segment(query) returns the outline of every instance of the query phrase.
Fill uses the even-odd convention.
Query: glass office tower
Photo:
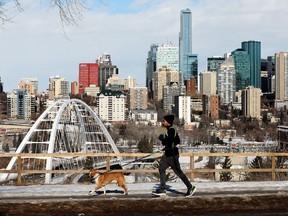
[[[250,79],[251,85],[255,87],[256,88],[261,88],[261,42],[257,41],[244,41],[246,42],[242,42],[242,49],[243,49],[248,52],[250,61]]]
[[[250,86],[250,61],[248,52],[242,49],[238,49],[234,51],[233,50],[232,55],[234,60],[236,76],[236,91],[245,89],[246,87]]]
[[[185,10],[181,10],[180,17],[180,23],[179,44],[179,70],[182,72],[184,81],[185,80],[189,80],[192,76],[192,72],[190,68],[189,67],[189,63],[191,64],[191,60],[189,61],[189,54],[192,54],[192,17],[190,9],[183,9]]]
[[[152,90],[152,83],[153,73],[157,70],[156,67],[156,54],[158,46],[157,44],[151,44],[150,46],[150,50],[148,51],[148,55],[146,65],[146,87],[150,90]]]

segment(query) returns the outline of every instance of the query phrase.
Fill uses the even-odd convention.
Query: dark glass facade
[[[250,85],[250,61],[248,53],[244,50],[242,49],[238,49],[232,52],[232,56],[234,60],[235,69],[236,75],[236,91],[244,89]]]
[[[257,41],[244,41],[246,42],[242,42],[242,49],[248,52],[250,61],[250,84],[256,88],[261,88],[261,42]]]

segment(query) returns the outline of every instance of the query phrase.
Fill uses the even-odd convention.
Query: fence
[[[276,173],[288,173],[288,168],[283,165],[284,159],[288,157],[288,153],[255,152],[237,153],[226,153],[181,153],[180,156],[183,157],[190,157],[189,169],[183,169],[184,172],[189,176],[191,181],[194,181],[196,173],[207,173],[244,172],[271,173],[271,180],[276,182]],[[82,169],[72,170],[23,170],[22,167],[23,163],[22,159],[26,157],[40,158],[51,157],[80,157],[78,156],[87,157],[95,157],[102,156],[106,157],[106,170],[102,171],[110,171],[110,166],[111,158],[116,156],[138,158],[144,157],[150,154],[146,153],[81,153],[66,153],[40,154],[22,153],[18,154],[0,154],[0,157],[17,157],[17,165],[15,169],[11,170],[6,170],[4,169],[0,170],[0,174],[3,173],[17,173],[17,184],[20,185],[22,184],[22,174],[41,174],[45,173],[64,174],[64,173],[71,174],[84,174],[89,172],[89,170]],[[271,168],[250,168],[228,169],[219,169],[199,168],[195,168],[195,157],[227,157],[254,157],[258,156],[263,157],[267,157],[271,158]],[[129,169],[129,170],[120,170],[126,172],[133,173],[158,173],[157,169],[152,170],[150,169],[137,169],[133,170]],[[282,165],[276,165],[276,158],[281,158]],[[153,157],[159,157],[163,154],[158,153],[153,155]],[[120,171],[119,170],[114,170],[111,172]]]

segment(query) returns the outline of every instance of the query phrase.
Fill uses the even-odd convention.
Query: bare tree
[[[51,0],[50,3],[50,7],[55,8],[59,11],[59,14],[62,25],[73,25],[77,24],[77,22],[82,20],[83,16],[83,10],[86,9],[85,4],[85,0]],[[12,18],[8,16],[8,11],[6,7],[9,1],[2,1],[0,0],[0,19],[1,25],[12,20]],[[13,0],[14,3],[19,12],[20,12],[24,11],[22,6],[24,3],[19,0]],[[39,4],[43,3],[44,5],[44,1],[39,1]]]

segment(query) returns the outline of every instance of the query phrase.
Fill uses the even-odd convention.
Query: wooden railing
[[[288,169],[283,167],[279,168],[276,167],[276,157],[288,157],[288,152],[284,153],[258,152],[234,153],[225,153],[181,153],[180,156],[183,157],[190,157],[190,168],[182,170],[190,177],[190,181],[195,181],[195,173],[203,173],[236,172],[248,172],[271,173],[271,180],[274,181],[276,180],[276,174],[281,172],[282,173],[288,172]],[[89,170],[81,169],[83,170],[22,170],[22,159],[25,157],[29,158],[30,157],[36,158],[39,157],[76,157],[80,156],[89,157],[95,157],[102,156],[106,157],[106,170],[102,171],[110,171],[110,167],[111,157],[121,156],[122,157],[131,157],[135,159],[144,157],[150,154],[148,153],[69,153],[37,154],[25,153],[15,154],[17,153],[12,154],[6,153],[8,154],[0,154],[0,157],[17,157],[17,168],[13,170],[6,170],[4,169],[0,170],[0,173],[17,173],[17,179],[18,185],[22,185],[22,177],[21,177],[23,173],[30,174],[36,174],[51,173],[58,174],[62,173],[75,174],[84,174],[89,172]],[[195,168],[195,158],[200,156],[205,157],[247,157],[249,156],[254,157],[258,156],[265,157],[271,157],[271,168],[259,168],[253,169],[249,168],[229,169],[217,169],[199,168]],[[149,169],[125,170],[124,168],[123,172],[136,173],[158,173],[158,169]],[[160,157],[163,153],[152,154],[154,155],[150,158]],[[121,170],[111,170],[111,172],[119,171]]]

